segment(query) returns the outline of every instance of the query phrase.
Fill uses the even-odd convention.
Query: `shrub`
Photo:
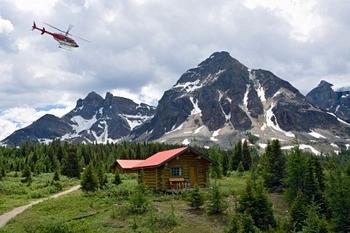
[[[98,179],[94,170],[91,164],[89,165],[88,165],[83,174],[83,177],[81,182],[82,190],[87,192],[91,191],[92,192],[96,191],[98,188],[99,182],[98,184]]]
[[[121,178],[119,172],[116,172],[113,183],[117,185],[121,184],[122,183]]]
[[[221,193],[217,185],[216,185],[212,188],[209,200],[208,209],[208,213],[211,214],[219,214],[223,212],[227,207],[227,206]]]
[[[147,195],[147,191],[145,189],[144,185],[140,184],[136,187],[136,188],[135,192],[132,194],[129,200],[130,208],[130,212],[136,214],[142,214],[146,212],[149,208],[150,204],[150,202]]]
[[[195,187],[190,193],[189,202],[190,206],[196,209],[200,209],[203,204],[203,198],[198,187],[199,186],[195,186]]]
[[[53,181],[59,181],[60,179],[59,172],[56,170],[53,177]]]
[[[29,186],[32,182],[32,174],[30,169],[29,166],[26,166],[22,172],[22,177],[24,178],[20,181],[23,183],[27,183],[28,185]]]

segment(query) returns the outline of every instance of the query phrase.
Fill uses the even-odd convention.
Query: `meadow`
[[[137,186],[137,182],[135,176],[125,175],[122,176],[122,182],[119,186],[109,182],[105,188],[92,193],[85,193],[80,190],[57,199],[51,199],[34,206],[18,216],[7,224],[0,232],[18,233],[23,232],[113,232],[189,232],[189,228],[193,232],[224,232],[230,221],[230,217],[233,213],[237,197],[243,192],[248,174],[240,175],[234,173],[229,176],[216,180],[211,180],[212,183],[217,183],[227,203],[228,208],[223,214],[215,215],[208,215],[206,208],[206,201],[209,195],[210,189],[202,189],[201,192],[205,201],[203,208],[199,209],[194,209],[188,206],[188,193],[176,194],[170,194],[156,193],[148,190],[143,194],[147,198],[148,208],[143,214],[131,213],[129,210],[130,200]],[[270,194],[274,211],[277,217],[282,217],[287,208],[287,206],[283,198],[280,194]],[[44,174],[43,177],[48,177],[52,174]],[[112,179],[111,173],[108,180]],[[76,180],[72,180],[72,185]]]
[[[65,176],[61,176],[59,182],[52,182],[54,173],[43,173],[33,176],[30,186],[20,181],[24,179],[21,176],[21,172],[9,172],[0,182],[0,214],[10,210],[16,207],[27,204],[38,199],[47,197],[53,194],[67,189],[71,187],[80,183],[79,179],[72,179]]]

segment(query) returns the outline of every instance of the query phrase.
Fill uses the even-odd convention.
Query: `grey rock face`
[[[342,123],[334,116],[315,106],[302,94],[288,82],[278,77],[269,71],[259,69],[251,70],[232,57],[226,52],[216,52],[196,67],[185,72],[173,87],[165,92],[159,103],[154,117],[140,127],[131,132],[131,139],[136,140],[155,140],[180,143],[188,143],[190,139],[205,144],[215,143],[220,145],[224,141],[229,141],[228,136],[237,141],[247,131],[256,132],[264,135],[261,140],[267,140],[276,135],[280,135],[288,137],[293,137],[300,134],[301,138],[316,129],[328,131],[336,135],[350,135],[350,128]],[[231,131],[226,138],[220,138],[220,131]],[[206,133],[197,134],[202,127],[206,128]],[[329,84],[322,82],[322,88],[329,89]]]
[[[333,85],[325,81],[321,81],[319,85],[308,93],[306,97],[310,103],[319,108],[325,111],[333,113],[340,118],[345,121],[350,122],[350,91],[346,88],[335,90],[332,87]]]

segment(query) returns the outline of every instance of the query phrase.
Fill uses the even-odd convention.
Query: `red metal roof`
[[[119,164],[121,168],[126,169],[130,169],[134,167],[139,163],[143,162],[145,160],[117,160],[118,165]]]
[[[187,150],[187,147],[184,147],[180,148],[164,151],[159,152],[155,154],[144,160],[117,160],[117,163],[124,169],[139,169],[143,168],[156,167],[173,158],[179,154],[180,154],[186,150]]]

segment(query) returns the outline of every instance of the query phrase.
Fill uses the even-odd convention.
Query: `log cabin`
[[[209,171],[210,167],[213,162],[211,159],[194,151],[188,147],[183,147],[175,149],[158,152],[144,160],[128,160],[118,159],[114,164],[114,169],[122,173],[137,173],[140,181],[150,188],[159,191],[180,191],[197,186],[204,188],[209,186]]]

